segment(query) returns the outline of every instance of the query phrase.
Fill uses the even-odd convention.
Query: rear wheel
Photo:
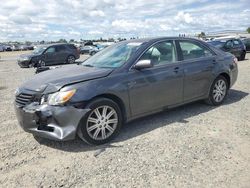
[[[70,64],[74,63],[75,61],[75,57],[72,55],[68,56],[68,57],[66,62]]]
[[[209,97],[206,101],[208,104],[216,106],[222,104],[224,101],[228,91],[229,87],[229,85],[227,81],[224,76],[218,76],[214,81],[210,89]]]
[[[104,98],[100,98],[93,101],[85,108],[90,109],[91,109],[89,113],[81,120],[78,133],[81,139],[85,141],[90,144],[98,145],[106,143],[111,140],[118,134],[122,124],[122,116],[121,111],[118,105],[113,101],[109,99]]]

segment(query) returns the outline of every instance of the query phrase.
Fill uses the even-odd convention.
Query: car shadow
[[[210,106],[201,101],[196,102],[185,105],[172,109],[161,112],[142,118],[138,119],[126,124],[122,127],[121,132],[117,137],[117,138],[110,143],[105,144],[100,146],[92,146],[85,143],[78,138],[78,137],[74,140],[61,142],[57,141],[53,141],[41,138],[35,137],[35,138],[40,144],[57,149],[69,152],[78,152],[93,151],[97,152],[93,155],[98,155],[106,149],[108,148],[123,147],[123,144],[116,144],[121,142],[138,136],[152,131],[160,127],[167,126],[171,126],[172,123],[179,122],[184,125],[189,122],[188,118],[199,115],[200,114],[205,113],[218,107]],[[229,105],[239,101],[246,97],[249,93],[237,90],[231,89],[228,96],[223,105]]]

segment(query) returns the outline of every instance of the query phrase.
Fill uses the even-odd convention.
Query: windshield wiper
[[[87,67],[95,67],[93,65],[89,64],[81,64]]]

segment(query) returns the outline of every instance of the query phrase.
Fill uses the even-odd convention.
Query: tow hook
[[[52,118],[52,113],[49,111],[41,111],[39,110],[35,112],[36,118],[37,116],[36,123],[38,126],[38,130],[42,130],[52,132],[55,130],[53,129],[55,128],[48,126],[51,116]]]

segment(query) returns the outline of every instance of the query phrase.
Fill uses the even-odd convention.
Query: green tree
[[[250,27],[248,27],[246,31],[249,33],[250,33]]]
[[[201,38],[205,38],[206,36],[204,32],[200,32],[202,33],[198,34],[198,37]]]
[[[60,43],[67,43],[67,40],[65,39],[61,39],[57,42]]]

